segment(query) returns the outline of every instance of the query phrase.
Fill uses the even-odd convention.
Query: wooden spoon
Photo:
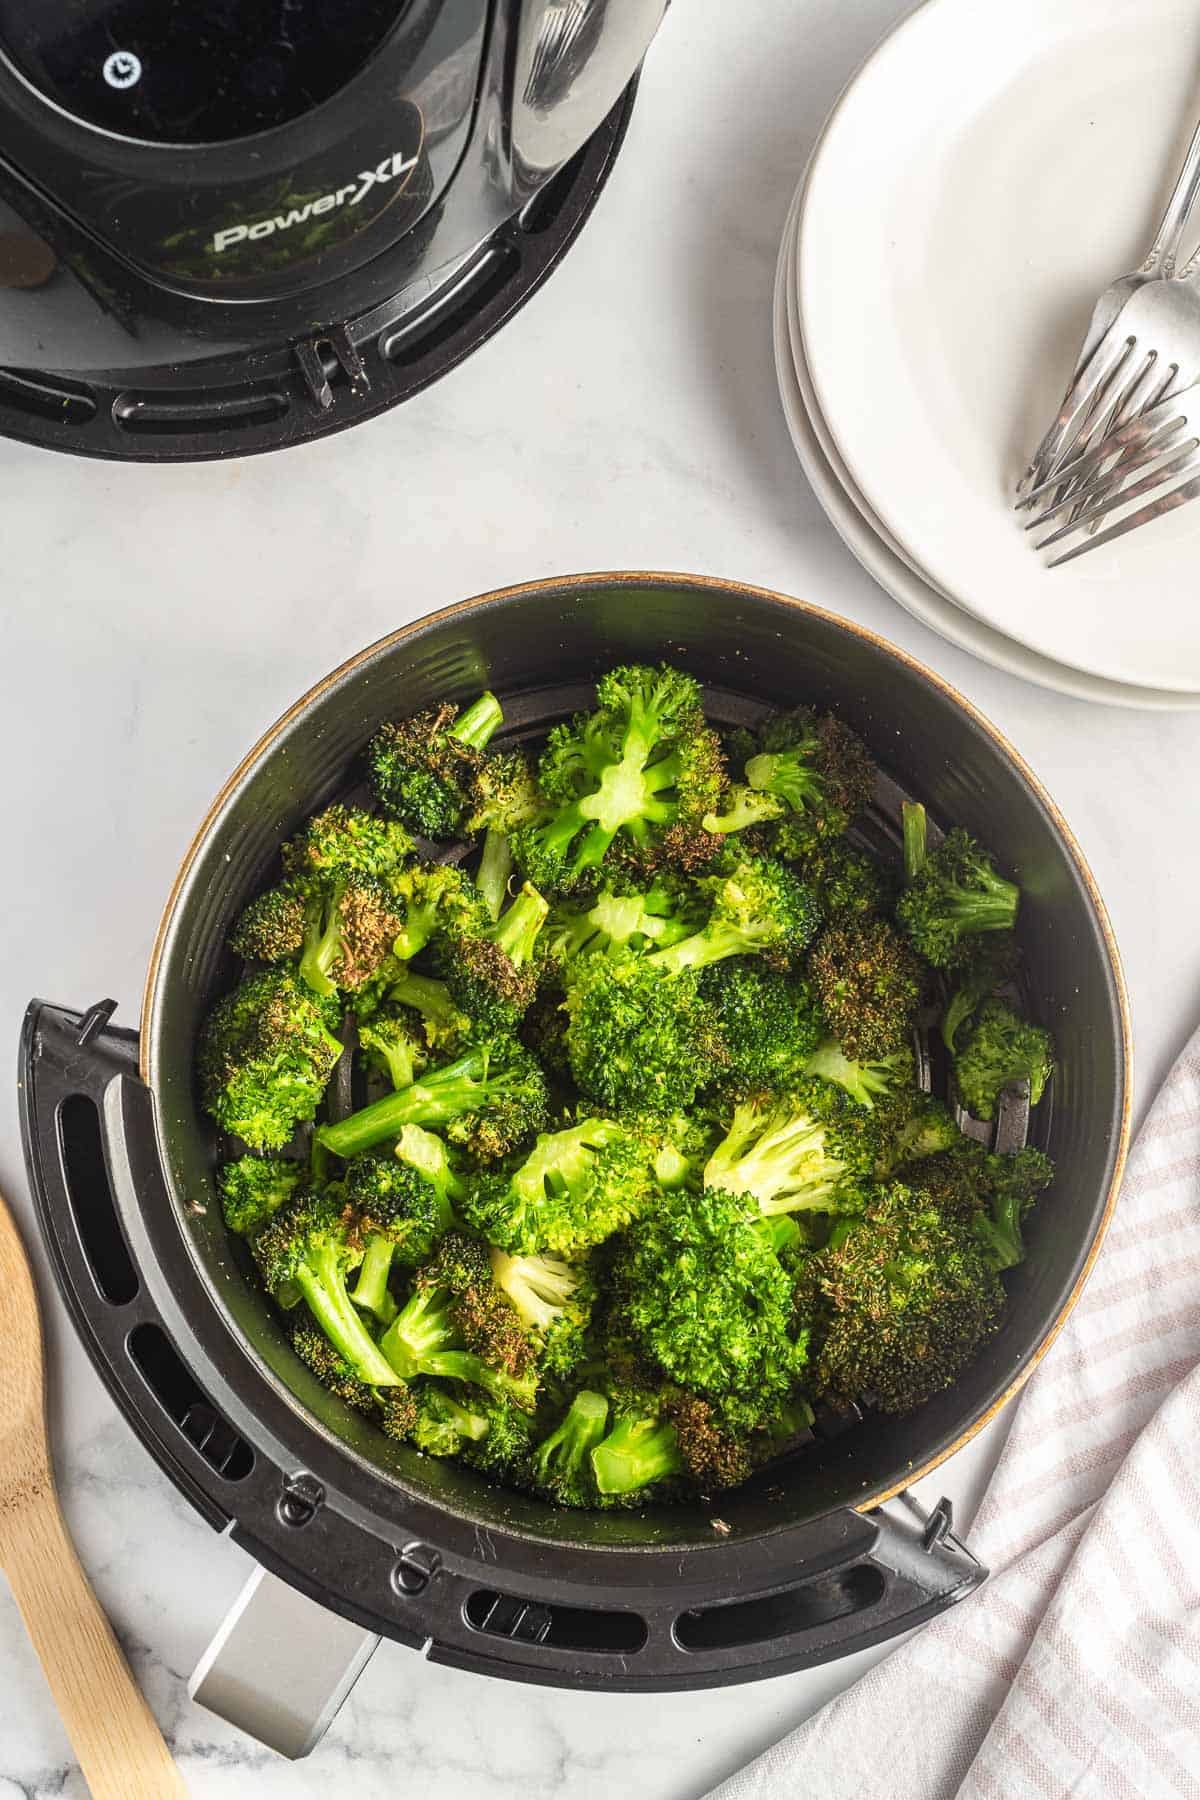
[[[186,1788],[77,1557],[59,1507],[47,1440],[41,1325],[32,1271],[10,1210],[0,1196],[0,1558],[93,1797],[102,1800],[186,1800]]]

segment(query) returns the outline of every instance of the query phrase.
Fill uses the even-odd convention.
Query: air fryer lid
[[[938,1609],[979,1575],[968,1562],[930,1563],[934,1540],[868,1542],[884,1525],[859,1517],[961,1445],[1023,1380],[1061,1322],[1096,1251],[1125,1155],[1128,1019],[1108,922],[1077,848],[1035,780],[987,724],[937,679],[872,635],[777,595],[694,578],[626,576],[548,582],[455,607],[385,639],[314,689],[259,744],[224,789],[188,855],[167,907],[147,981],[137,1082],[131,1043],[85,1025],[108,1064],[92,1080],[102,1105],[105,1153],[139,1294],[111,1316],[95,1303],[96,1272],[80,1266],[69,1197],[59,1191],[53,1123],[38,1095],[37,1031],[60,1047],[42,1066],[78,1071],[77,1023],[58,1015],[32,1024],[26,1124],[33,1176],[63,1281],[106,1378],[151,1445],[209,1514],[228,1517],[262,1560],[339,1610],[395,1637],[409,1635],[395,1604],[406,1542],[439,1572],[412,1578],[425,1596],[457,1596],[428,1629],[445,1656],[490,1667],[496,1648],[468,1648],[489,1604],[470,1595],[512,1596],[570,1613],[598,1605],[641,1620],[640,1654],[623,1638],[621,1670],[578,1654],[563,1623],[533,1644],[519,1627],[498,1671],[538,1679],[667,1686],[749,1678],[860,1646]],[[711,1505],[592,1515],[562,1512],[392,1443],[322,1390],[302,1366],[224,1231],[212,1185],[213,1140],[193,1101],[192,1056],[197,1022],[231,976],[223,939],[241,904],[267,880],[281,840],[344,786],[348,766],[379,721],[490,685],[500,693],[513,734],[534,733],[587,700],[589,682],[616,657],[676,660],[706,683],[714,715],[730,722],[800,699],[837,708],[938,819],[963,823],[1022,873],[1030,990],[1058,1038],[1061,1066],[1045,1146],[1058,1161],[1059,1181],[1029,1225],[1030,1259],[1012,1278],[1007,1323],[957,1385],[909,1418],[876,1417],[818,1438],[791,1463]],[[138,1305],[146,1305],[202,1399],[249,1459],[236,1481],[211,1479],[211,1465],[165,1441],[121,1362]],[[798,1573],[844,1570],[802,1631],[790,1613],[689,1636],[682,1617],[787,1587]],[[279,1523],[299,1509],[304,1542]]]

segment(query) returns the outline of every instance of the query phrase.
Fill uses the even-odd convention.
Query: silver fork
[[[1162,374],[1155,380],[1158,364],[1135,358],[1136,343],[1127,349],[1123,315],[1135,298],[1150,284],[1159,285],[1174,278],[1182,240],[1200,191],[1200,126],[1191,143],[1150,252],[1139,269],[1118,279],[1102,294],[1095,307],[1064,402],[1018,484],[1019,495],[1042,485],[1060,468],[1108,432],[1160,400],[1170,389]],[[1120,333],[1110,342],[1120,322]]]
[[[1020,505],[1032,514],[1025,528],[1032,533],[1050,525],[1066,511],[1066,520],[1035,543],[1038,550],[1069,544],[1048,566],[1056,567],[1111,542],[1200,497],[1200,385],[1193,385],[1157,403],[1115,429],[1027,493]],[[1100,530],[1105,519],[1137,501],[1145,503]],[[1196,343],[1200,346],[1200,295],[1194,294]],[[1081,536],[1083,541],[1070,545],[1070,539]]]

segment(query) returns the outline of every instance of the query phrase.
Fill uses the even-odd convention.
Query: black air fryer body
[[[55,1270],[83,1339],[126,1416],[184,1493],[268,1569],[366,1629],[427,1647],[433,1659],[522,1680],[633,1690],[687,1688],[777,1674],[872,1644],[939,1611],[979,1582],[980,1568],[950,1534],[945,1510],[920,1519],[892,1497],[967,1439],[1027,1375],[1078,1292],[1111,1207],[1128,1137],[1128,1016],[1114,945],[1086,866],[1042,790],[990,726],[935,678],[869,633],[775,595],[699,578],[628,575],[548,581],[453,608],[396,634],[333,674],[287,713],[228,782],[203,825],[173,889],[153,957],[140,1035],[111,1025],[112,1002],[83,1013],[35,1003],[26,1022],[20,1085],[30,1178]],[[1060,1068],[1031,1128],[1060,1171],[1053,1193],[1029,1220],[1030,1260],[1012,1275],[1007,1321],[957,1384],[908,1417],[823,1414],[797,1456],[710,1503],[593,1514],[560,1510],[394,1443],[314,1381],[224,1228],[211,1177],[218,1147],[194,1100],[193,1051],[199,1019],[237,975],[224,943],[233,918],[272,877],[279,845],[311,811],[340,795],[360,748],[381,721],[492,685],[505,702],[506,739],[535,739],[588,701],[596,675],[617,660],[668,656],[703,681],[711,716],[730,726],[800,699],[839,710],[884,764],[871,826],[897,855],[900,791],[921,797],[934,821],[978,832],[1021,877],[1031,1009],[1056,1032]],[[1001,1149],[1025,1136],[1028,1108],[1006,1105],[995,1131]]]
[[[351,423],[400,400],[445,370],[503,321],[551,268],[586,215],[618,148],[633,79],[667,0],[193,0],[0,0],[0,434],[106,456],[185,458],[272,448]]]

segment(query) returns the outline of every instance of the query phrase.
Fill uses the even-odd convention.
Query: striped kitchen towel
[[[711,1800],[1049,1800],[1200,1799],[1200,1032],[1175,1066],[1136,1141],[1115,1217],[1083,1296],[1017,1405],[1013,1428],[968,1541],[994,1573],[979,1593],[920,1631],[842,1696],[717,1790]]]

